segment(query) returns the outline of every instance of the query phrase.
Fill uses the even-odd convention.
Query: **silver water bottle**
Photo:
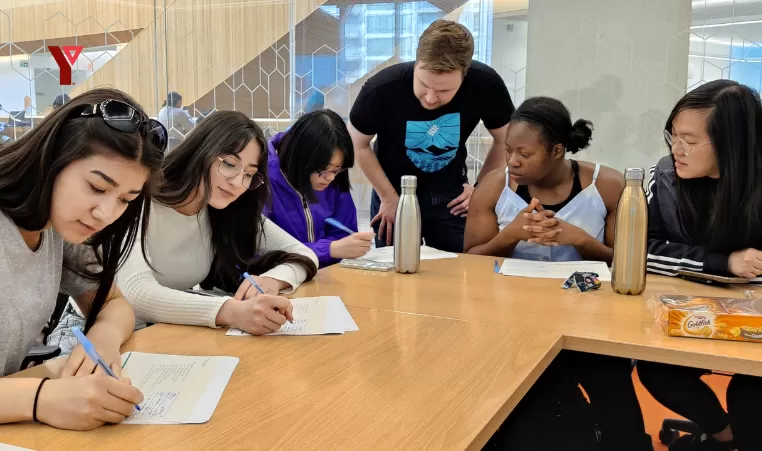
[[[394,268],[399,273],[414,273],[418,271],[420,263],[421,239],[421,216],[419,204],[416,194],[417,180],[416,176],[402,176],[401,181],[401,192],[397,208],[394,229]]]

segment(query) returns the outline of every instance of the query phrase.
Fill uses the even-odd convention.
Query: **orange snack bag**
[[[701,338],[762,342],[762,299],[700,297],[677,295],[655,295],[649,299],[648,304],[662,328],[667,335]]]

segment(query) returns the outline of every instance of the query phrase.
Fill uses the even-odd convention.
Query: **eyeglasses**
[[[320,176],[318,177],[320,177],[327,180],[329,175],[333,175],[334,179],[336,177],[347,170],[346,168],[339,168],[341,169],[331,170],[321,170],[316,173]]]
[[[84,117],[100,116],[109,127],[120,132],[133,133],[140,130],[143,135],[155,146],[163,152],[167,148],[168,136],[165,127],[159,122],[149,118],[138,112],[136,108],[124,102],[117,100],[107,100],[98,104],[86,105],[80,115]]]
[[[692,146],[689,146],[683,139],[677,138],[669,131],[665,129],[664,131],[664,136],[667,143],[670,147],[672,149],[680,150],[685,156],[691,156],[692,150],[712,143],[711,140],[705,143]]]
[[[242,185],[243,187],[249,190],[253,190],[264,184],[264,178],[260,172],[254,172],[250,173],[243,170],[243,166],[241,162],[232,156],[228,156],[224,157],[217,157],[220,162],[218,168],[218,172],[223,176],[227,178],[234,178],[243,172]]]

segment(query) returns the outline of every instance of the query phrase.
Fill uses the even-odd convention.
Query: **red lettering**
[[[49,46],[48,48],[57,64],[60,72],[60,85],[72,85],[72,67],[75,63],[83,49],[83,46]]]

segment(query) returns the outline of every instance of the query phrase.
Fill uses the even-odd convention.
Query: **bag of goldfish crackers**
[[[750,298],[728,298],[657,294],[649,298],[648,305],[666,334],[672,336],[678,336],[743,341],[762,342],[762,299]]]

